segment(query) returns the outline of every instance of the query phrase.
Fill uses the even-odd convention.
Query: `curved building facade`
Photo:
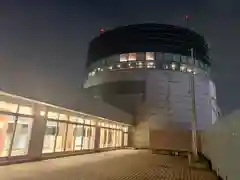
[[[92,92],[95,97],[103,100],[135,116],[133,135],[133,143],[135,147],[145,148],[191,150],[191,131],[193,115],[193,109],[196,109],[197,128],[199,132],[203,130],[216,121],[217,117],[216,91],[215,86],[210,77],[211,60],[208,53],[208,47],[203,37],[192,30],[176,26],[160,24],[136,24],[117,28],[103,33],[91,41],[89,48],[86,66],[88,73],[84,86],[87,90]]]

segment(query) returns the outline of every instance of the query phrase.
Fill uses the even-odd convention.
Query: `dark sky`
[[[77,105],[79,97],[80,89],[84,75],[84,64],[86,60],[87,48],[89,41],[99,33],[99,29],[103,27],[107,29],[112,27],[134,23],[153,22],[175,24],[185,26],[183,19],[185,14],[190,15],[192,28],[205,36],[211,47],[211,52],[213,59],[213,71],[212,78],[216,82],[218,99],[221,108],[226,112],[240,107],[240,44],[240,0],[234,0],[149,0],[145,1],[133,0],[103,0],[99,1],[85,0],[74,1],[50,0],[31,0],[27,1],[23,0],[1,0],[0,13],[0,88],[9,91],[23,95],[47,101],[61,102],[66,101],[72,105]]]

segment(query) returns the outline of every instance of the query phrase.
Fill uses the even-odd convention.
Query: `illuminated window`
[[[87,119],[85,119],[85,124],[89,124],[90,125],[91,124],[91,120]]]
[[[188,67],[187,72],[191,72],[193,71],[189,68]]]
[[[163,69],[168,69],[168,65],[166,64],[164,64],[163,67]]]
[[[146,60],[154,60],[154,52],[146,52]]]
[[[171,64],[172,71],[173,70],[177,69],[176,68],[176,64],[172,63],[174,64]]]
[[[47,118],[48,117],[50,119],[58,119],[59,114],[58,113],[49,111],[48,114]]]
[[[57,152],[61,152],[64,151],[65,142],[66,134],[67,127],[67,123],[62,123],[62,122],[58,124],[58,129],[56,141],[56,147],[55,151]]]
[[[131,61],[135,61],[136,59],[136,53],[129,53],[129,55],[128,60]]]
[[[0,111],[5,111],[15,113],[17,112],[18,105],[16,104],[9,103],[2,101],[0,101]]]
[[[186,66],[182,65],[180,67],[180,71],[185,72],[186,70]]]
[[[25,117],[23,117],[19,116],[18,119],[13,142],[11,156],[27,155],[28,153],[29,143],[31,138],[31,134],[33,118]]]
[[[29,115],[32,115],[33,114],[32,109],[31,107],[25,106],[19,106],[19,112],[18,110],[19,114]]]
[[[84,123],[84,119],[80,117],[74,116],[70,116],[69,119],[69,121],[73,122]]]
[[[147,68],[155,68],[155,63],[153,62],[148,62],[147,64]]]
[[[120,54],[120,62],[126,62],[128,59],[128,54]]]
[[[68,116],[64,114],[60,114],[59,116],[59,120],[68,120]]]

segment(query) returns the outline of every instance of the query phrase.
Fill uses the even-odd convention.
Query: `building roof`
[[[138,24],[118,27],[116,28],[102,33],[97,37],[91,41],[89,46],[87,66],[94,62],[115,54],[134,52],[165,52],[181,54],[187,56],[191,54],[190,49],[193,48],[195,53],[195,57],[199,60],[201,60],[210,65],[211,64],[209,59],[208,52],[208,47],[204,39],[204,37],[189,29],[178,26],[169,25],[165,24],[145,23],[146,24]]]

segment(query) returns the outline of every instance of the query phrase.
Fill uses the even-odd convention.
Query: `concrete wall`
[[[240,110],[239,110],[223,117],[219,120],[207,130],[203,133],[202,144],[202,151],[205,156],[210,160],[211,160],[213,169],[224,179],[227,177],[228,180],[238,180],[240,176],[240,168],[239,164],[240,158],[239,154],[240,152]]]
[[[191,79],[191,74],[169,71],[152,71],[148,73],[146,87],[146,97],[145,102],[148,109],[148,113],[150,117],[146,120],[149,124],[150,128],[150,147],[154,149],[163,149],[176,150],[191,151],[191,132],[193,115],[192,110]],[[211,97],[209,91],[209,78],[202,75],[195,75],[195,95],[196,99],[197,121],[197,129],[200,131],[208,127],[212,124],[211,117],[212,119],[212,110],[210,102]]]

